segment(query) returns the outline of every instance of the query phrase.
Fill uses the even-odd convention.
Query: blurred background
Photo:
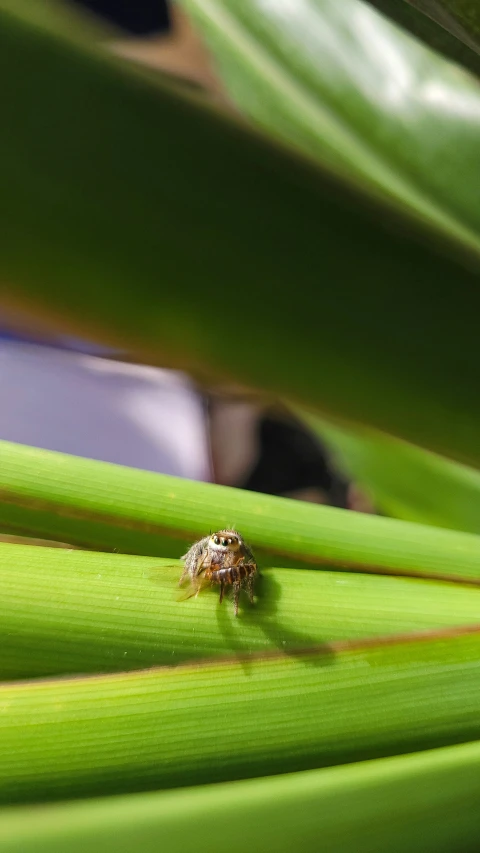
[[[0,439],[177,476],[364,511],[374,511],[370,498],[345,476],[317,436],[289,411],[283,411],[268,401],[255,399],[234,388],[199,388],[183,373],[130,364],[128,353],[107,350],[73,338],[53,338],[35,328],[26,328],[22,317],[0,317]],[[130,61],[149,66],[209,92],[233,109],[210,62],[206,50],[181,10],[160,0],[138,0],[134,3],[109,0],[65,0],[80,6],[105,25],[104,33],[112,49]]]

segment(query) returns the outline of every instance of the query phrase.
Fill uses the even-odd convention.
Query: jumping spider
[[[240,534],[234,530],[221,530],[202,539],[191,547],[182,558],[185,562],[184,570],[180,579],[179,586],[183,583],[186,578],[190,580],[193,590],[191,594],[196,596],[208,582],[220,585],[220,603],[222,602],[226,585],[233,585],[234,611],[237,617],[240,589],[246,586],[251,603],[253,603],[253,588],[257,567],[253,553]]]

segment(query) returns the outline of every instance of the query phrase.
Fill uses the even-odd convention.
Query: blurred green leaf
[[[480,744],[475,742],[416,754],[339,767],[234,783],[185,789],[181,791],[125,796],[31,808],[19,807],[0,811],[0,841],[3,853],[85,853],[102,853],[113,848],[120,853],[155,853],[163,848],[171,853],[219,853],[227,846],[231,853],[271,849],[279,853],[290,853],[295,849],[315,853],[321,848],[332,853],[435,853],[451,850],[477,853],[480,825],[478,803],[480,792]]]
[[[409,111],[433,138],[439,157],[429,147],[419,178],[419,160],[406,161],[402,187],[412,204],[419,191],[426,205],[413,240],[393,214],[345,188],[317,168],[291,156],[201,102],[154,83],[132,67],[80,44],[81,28],[73,40],[37,19],[32,26],[13,0],[2,0],[0,7],[0,67],[4,132],[0,140],[0,171],[2,251],[0,305],[21,307],[65,330],[124,346],[138,359],[191,369],[209,378],[226,377],[343,417],[366,423],[472,464],[480,464],[477,325],[480,304],[476,191],[477,89],[467,76],[428,54],[425,83],[416,92],[435,85],[432,61],[441,79],[439,105]],[[223,304],[226,294],[246,320],[238,340],[212,329],[212,305]],[[397,173],[351,136],[351,164],[370,162],[397,185]],[[364,50],[352,35],[348,37],[348,65],[337,83],[350,104],[351,61],[365,61]],[[393,118],[387,135],[398,159],[413,157],[415,134],[407,142]],[[367,128],[377,126],[378,111],[362,97],[351,105]],[[402,37],[398,60],[415,65],[417,46]],[[390,79],[383,66],[368,67],[365,83]],[[448,205],[441,241],[430,244],[443,204]],[[328,6],[332,34],[348,4]],[[314,89],[305,121],[314,122],[319,101]],[[40,16],[37,3],[22,3],[21,10]],[[469,269],[446,256],[455,251]],[[342,119],[334,145],[346,134]],[[326,116],[336,124],[336,102]],[[444,100],[460,114],[455,122]],[[322,34],[307,18],[307,29]],[[454,133],[451,151],[442,150]],[[435,164],[436,184],[429,164]]]
[[[413,5],[456,36],[478,52],[480,52],[480,10],[476,0],[407,0]]]
[[[480,174],[478,151],[480,139],[480,88],[475,80],[416,41],[360,0],[311,0],[295,3],[284,0],[268,3],[256,0],[187,0],[183,4],[193,14],[216,58],[222,78],[235,102],[260,126],[353,181],[409,211],[410,216],[429,221],[440,230],[478,248],[480,228],[477,184],[471,176]]]
[[[3,685],[0,689],[0,802],[10,803],[181,786],[300,770],[458,743],[480,738],[480,628],[470,631],[455,628],[433,637],[400,642],[380,640],[350,648],[333,645],[311,654],[182,666],[134,673]]]
[[[330,448],[338,464],[360,485],[369,493],[378,509],[390,516],[420,523],[461,530],[473,533],[480,534],[480,474],[475,470],[455,463],[379,432],[365,428],[334,424],[318,417],[309,415],[304,418],[310,426]]]
[[[0,524],[22,532],[95,548],[156,556],[180,556],[184,551],[186,541],[191,543],[215,529],[235,525],[258,552],[261,565],[271,565],[273,553],[282,565],[326,565],[375,572],[480,582],[480,537],[449,531],[215,485],[190,481],[0,441]]]
[[[480,42],[480,10],[478,4],[473,0],[443,0],[443,4],[450,12],[456,16],[465,27],[471,35],[475,37],[477,45],[477,49]],[[429,6],[439,1],[437,0],[422,0],[422,2]],[[417,4],[421,1],[420,0],[416,0]]]
[[[480,622],[480,590],[450,584],[356,574],[274,569],[263,572],[256,585],[256,603],[253,609],[243,596],[239,618],[235,618],[231,601],[218,605],[218,588],[202,592],[198,599],[179,600],[178,580],[182,569],[177,561],[122,556],[13,545],[0,545],[0,679],[12,679],[77,673],[122,671],[213,656],[249,655],[253,653],[277,651],[284,652],[339,641]]]
[[[441,53],[446,57],[461,64],[478,75],[480,74],[480,59],[478,46],[470,31],[451,15],[434,0],[406,0],[402,3],[397,0],[369,0],[380,12],[386,15],[398,24],[426,43],[431,48]]]

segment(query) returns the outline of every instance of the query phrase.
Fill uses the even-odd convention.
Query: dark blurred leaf
[[[0,163],[2,253],[0,302],[21,305],[62,328],[121,344],[146,361],[186,367],[211,378],[222,375],[391,432],[449,455],[480,464],[477,323],[480,301],[477,274],[398,233],[384,210],[369,208],[318,171],[302,165],[211,110],[152,83],[141,74],[81,46],[78,26],[71,38],[60,38],[43,5],[2,1],[0,39],[3,127]],[[443,240],[441,249],[478,248],[476,191],[478,91],[461,72],[422,52],[415,66],[418,46],[401,37],[397,58],[418,92],[433,91],[441,74],[440,101],[432,100],[430,112],[413,106],[413,136],[400,137],[398,120],[389,124],[388,145],[414,172],[400,185],[432,203],[452,238]],[[357,62],[364,63],[365,51],[346,21],[346,34],[337,30],[346,71],[335,78],[347,102],[355,74],[356,96],[349,105],[366,129],[377,126],[378,110],[360,92]],[[377,157],[335,119],[333,138],[321,127],[335,159],[344,157],[341,140],[350,140],[351,165],[369,162],[383,187],[386,173]],[[367,93],[382,78],[381,111],[389,104],[401,107],[410,90],[388,89],[390,77],[373,62],[364,79]],[[413,154],[417,131],[422,128],[438,149],[422,153],[426,177],[419,182],[420,161]],[[386,33],[371,9],[361,6],[360,19],[381,39]],[[324,35],[317,13],[303,20],[301,32]],[[332,5],[329,22],[334,33],[349,4]],[[235,336],[229,321],[211,307],[225,305],[235,305]],[[317,89],[309,98],[308,127],[316,125]],[[431,163],[449,182],[434,184]],[[36,16],[33,27],[17,8]],[[334,119],[338,105],[321,114]],[[239,4],[245,17],[252,6]],[[442,197],[449,210],[445,220]]]

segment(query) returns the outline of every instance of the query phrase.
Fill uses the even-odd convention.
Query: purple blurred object
[[[85,349],[106,354],[105,350],[71,339],[56,341],[62,347],[68,346],[70,351],[23,341],[4,334],[0,339],[0,439],[143,469],[199,480],[211,480],[210,452],[203,401],[187,377],[179,372],[128,364],[85,353]]]

